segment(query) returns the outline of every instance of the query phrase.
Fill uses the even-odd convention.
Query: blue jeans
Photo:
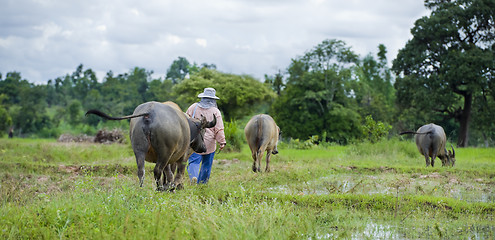
[[[215,152],[211,152],[213,153],[202,155],[196,153],[192,153],[188,160],[188,165],[187,169],[189,176],[190,179],[192,180],[193,177],[197,177],[198,181],[197,183],[207,183],[209,179],[211,171],[212,165],[213,160]]]

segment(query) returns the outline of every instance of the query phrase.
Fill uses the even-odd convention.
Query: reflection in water
[[[418,235],[425,239],[435,239],[439,237],[437,230],[433,227],[428,227],[424,229],[406,228],[402,226],[397,226],[385,224],[379,224],[371,221],[366,224],[363,230],[359,231],[359,230],[351,234],[351,239],[417,239]],[[463,238],[480,240],[485,239],[493,239],[495,232],[495,226],[479,225],[473,226],[466,226],[461,229],[458,229],[455,235],[459,236],[463,236]],[[308,240],[319,239],[334,239],[339,238],[338,232],[334,229],[330,229],[328,233],[317,233],[307,238]]]
[[[350,193],[357,194],[382,194],[393,195],[400,194],[401,196],[408,195],[426,195],[446,197],[471,202],[482,202],[495,203],[495,193],[492,187],[487,185],[474,182],[470,183],[464,183],[456,181],[447,181],[441,178],[413,178],[405,176],[393,178],[383,178],[371,175],[332,175],[334,176],[324,177],[313,181],[297,183],[289,185],[282,185],[268,189],[270,192],[290,194],[314,194],[318,195]]]
[[[352,235],[352,239],[403,239],[404,237],[399,236],[399,234],[395,232],[394,228],[389,225],[375,224],[377,223],[371,222],[366,225],[366,226],[363,232],[361,233],[355,233]]]

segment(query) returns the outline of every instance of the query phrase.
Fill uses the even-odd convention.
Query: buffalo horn
[[[215,126],[216,124],[216,119],[217,121],[216,116],[217,115],[213,114],[213,120],[209,122],[208,121],[205,127],[206,128],[210,128]]]

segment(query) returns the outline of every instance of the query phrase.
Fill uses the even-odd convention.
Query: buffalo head
[[[206,146],[204,142],[204,133],[206,128],[210,128],[215,126],[216,124],[216,117],[214,113],[212,121],[207,121],[205,117],[203,115],[201,120],[198,120],[193,118],[189,118],[190,131],[190,135],[191,139],[190,146],[196,153],[202,153],[206,152]]]
[[[451,144],[452,151],[448,150],[447,156],[448,155],[450,167],[451,166],[453,167],[455,164],[456,159],[455,158],[455,151],[452,145]]]

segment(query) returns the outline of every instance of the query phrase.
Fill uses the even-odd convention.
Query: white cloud
[[[179,36],[173,35],[168,35],[167,38],[168,42],[174,44],[178,44],[182,42],[182,40]]]
[[[19,71],[28,81],[41,83],[72,72],[81,63],[99,73],[109,72],[120,73],[139,66],[163,76],[170,65],[178,56],[184,56],[191,62],[216,64],[219,71],[241,74],[250,74],[261,79],[264,74],[272,74],[285,69],[293,58],[301,55],[325,39],[341,39],[362,57],[370,52],[376,53],[378,44],[383,43],[387,48],[390,62],[411,36],[409,32],[413,25],[414,21],[427,13],[422,1],[412,0],[378,0],[374,1],[360,0],[313,0],[309,1],[301,0],[214,0],[208,1],[186,0],[181,1],[165,0],[151,0],[139,5],[132,1],[103,1],[91,0],[79,2],[58,0],[18,0],[5,2],[0,10],[0,72]]]
[[[207,40],[202,38],[197,38],[195,41],[197,45],[198,45],[205,48],[207,47]]]

